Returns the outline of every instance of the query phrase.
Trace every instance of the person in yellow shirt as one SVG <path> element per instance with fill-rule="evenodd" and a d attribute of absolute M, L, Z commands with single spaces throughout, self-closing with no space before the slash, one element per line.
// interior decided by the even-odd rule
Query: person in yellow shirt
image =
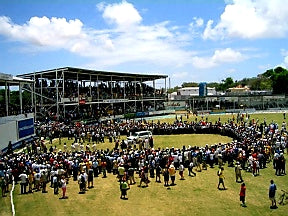
<path fill-rule="evenodd" d="M 168 170 L 169 172 L 170 177 L 172 182 L 171 185 L 171 186 L 175 185 L 175 178 L 176 172 L 175 168 L 173 164 L 171 164 Z"/>
<path fill-rule="evenodd" d="M 33 189 L 34 175 L 33 171 L 30 171 L 28 177 L 28 184 L 29 186 L 28 193 L 33 193 Z"/>
<path fill-rule="evenodd" d="M 223 188 L 223 190 L 226 190 L 224 183 L 225 176 L 224 175 L 224 167 L 221 167 L 217 174 L 218 174 L 219 180 L 218 185 L 218 189 L 221 190 L 220 188 L 220 184 L 222 184 Z"/>

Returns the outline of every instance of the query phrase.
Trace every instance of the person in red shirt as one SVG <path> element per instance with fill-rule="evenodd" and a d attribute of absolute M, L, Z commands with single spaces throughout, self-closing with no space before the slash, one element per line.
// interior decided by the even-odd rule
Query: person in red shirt
<path fill-rule="evenodd" d="M 106 172 L 106 168 L 107 164 L 104 158 L 103 160 L 102 158 L 101 163 L 101 167 L 103 175 L 103 178 L 106 178 L 107 177 Z"/>
<path fill-rule="evenodd" d="M 241 200 L 242 204 L 239 204 L 243 207 L 247 207 L 245 202 L 246 192 L 246 188 L 245 183 L 242 183 L 241 186 L 240 191 L 240 195 L 239 193 L 240 197 L 240 202 Z"/>

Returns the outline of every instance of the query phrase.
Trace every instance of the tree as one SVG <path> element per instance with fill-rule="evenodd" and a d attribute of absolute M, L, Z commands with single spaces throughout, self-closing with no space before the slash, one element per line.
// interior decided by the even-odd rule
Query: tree
<path fill-rule="evenodd" d="M 288 80 L 288 70 L 284 68 L 280 67 L 276 67 L 278 68 L 267 70 L 263 75 L 264 77 L 269 78 L 271 79 L 273 92 L 275 94 L 288 94 L 288 84 L 287 86 Z"/>
<path fill-rule="evenodd" d="M 167 92 L 170 93 L 177 92 L 178 88 L 179 89 L 181 88 L 179 86 L 175 86 L 177 87 L 167 89 Z"/>
<path fill-rule="evenodd" d="M 228 88 L 235 87 L 235 84 L 232 78 L 230 77 L 229 77 L 224 80 L 222 80 L 218 88 L 218 89 L 215 90 L 226 91 Z"/>
<path fill-rule="evenodd" d="M 187 87 L 197 87 L 200 85 L 198 83 L 194 82 L 185 82 L 182 84 L 182 88 Z"/>

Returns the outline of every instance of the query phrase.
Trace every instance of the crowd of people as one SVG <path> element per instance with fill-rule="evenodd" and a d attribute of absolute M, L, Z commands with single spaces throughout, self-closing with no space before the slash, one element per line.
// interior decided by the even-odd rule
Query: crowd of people
<path fill-rule="evenodd" d="M 122 199 L 127 199 L 127 191 L 131 185 L 136 184 L 135 175 L 139 176 L 139 187 L 148 187 L 152 177 L 158 182 L 163 178 L 165 188 L 175 185 L 176 176 L 178 171 L 180 179 L 184 179 L 184 169 L 188 168 L 188 175 L 195 176 L 197 172 L 216 166 L 220 167 L 218 190 L 221 183 L 224 190 L 224 164 L 235 168 L 235 181 L 243 183 L 243 179 L 241 175 L 241 170 L 245 170 L 255 176 L 259 175 L 260 170 L 267 167 L 267 163 L 271 162 L 275 171 L 275 175 L 286 175 L 286 164 L 284 153 L 286 148 L 288 153 L 286 126 L 283 122 L 281 127 L 275 122 L 267 124 L 265 120 L 261 123 L 257 120 L 251 119 L 248 115 L 231 119 L 222 124 L 220 117 L 215 123 L 209 122 L 208 118 L 198 117 L 189 122 L 176 117 L 174 123 L 137 121 L 128 121 L 115 122 L 109 121 L 86 125 L 79 123 L 72 125 L 66 125 L 62 122 L 52 122 L 38 125 L 36 132 L 39 138 L 34 140 L 30 143 L 24 143 L 25 150 L 17 153 L 9 149 L 7 153 L 3 154 L 0 161 L 2 196 L 7 192 L 12 181 L 20 182 L 22 194 L 31 193 L 38 191 L 47 192 L 47 184 L 54 189 L 54 194 L 59 194 L 59 188 L 63 189 L 61 199 L 66 199 L 66 186 L 69 181 L 76 181 L 79 185 L 79 193 L 85 193 L 90 188 L 94 188 L 93 179 L 101 176 L 106 179 L 108 173 L 117 176 L 119 181 Z M 130 143 L 120 138 L 142 130 L 151 130 L 154 135 L 167 134 L 201 133 L 208 134 L 219 134 L 231 137 L 233 141 L 229 143 L 219 143 L 203 147 L 193 146 L 184 146 L 180 148 L 156 148 L 152 137 L 142 140 L 137 143 Z M 73 140 L 71 147 L 62 142 L 63 149 L 59 150 L 53 145 L 53 140 L 57 138 L 60 142 L 63 137 Z M 99 144 L 107 139 L 116 146 L 112 149 L 99 149 Z M 244 206 L 246 200 L 242 198 Z"/>
<path fill-rule="evenodd" d="M 164 96 L 164 90 L 156 90 L 151 86 L 144 83 L 136 82 L 108 82 L 98 81 L 96 82 L 92 81 L 90 87 L 90 82 L 81 82 L 77 83 L 77 81 L 67 80 L 63 81 L 61 80 L 58 84 L 58 88 L 62 89 L 64 86 L 65 90 L 64 96 L 60 90 L 59 93 L 59 97 L 70 98 L 72 101 L 79 96 L 80 98 L 84 98 L 91 97 L 95 100 L 99 98 L 102 99 L 124 99 L 122 98 L 131 99 L 136 99 L 134 98 L 142 96 L 146 98 L 153 98 L 155 93 L 156 97 L 160 96 Z M 38 91 L 42 86 L 42 91 L 43 95 L 49 98 L 56 98 L 56 81 L 52 80 L 40 79 L 36 78 L 35 85 Z M 77 91 L 79 86 L 79 92 Z M 101 94 L 98 93 L 101 92 Z"/>

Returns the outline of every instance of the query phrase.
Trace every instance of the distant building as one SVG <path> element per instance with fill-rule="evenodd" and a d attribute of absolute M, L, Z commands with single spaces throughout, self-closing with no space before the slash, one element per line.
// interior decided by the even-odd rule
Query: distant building
<path fill-rule="evenodd" d="M 235 94 L 244 94 L 248 92 L 250 92 L 250 88 L 246 86 L 243 87 L 239 86 L 238 87 L 228 88 L 226 92 L 229 96 L 230 93 L 230 95 Z"/>
<path fill-rule="evenodd" d="M 216 90 L 215 88 L 207 87 L 204 86 L 202 90 L 201 91 L 203 92 L 200 92 L 200 87 L 187 87 L 178 89 L 177 92 L 172 92 L 174 93 L 169 94 L 169 100 L 186 100 L 190 98 L 191 97 L 202 97 L 203 94 L 203 97 L 208 96 L 212 96 L 216 95 Z"/>
<path fill-rule="evenodd" d="M 177 94 L 177 95 L 194 96 L 200 96 L 200 87 L 186 87 L 184 88 L 178 89 Z M 209 96 L 216 95 L 216 90 L 215 88 L 207 87 L 206 86 L 207 91 L 206 93 L 208 94 L 202 96 L 207 96 L 207 95 Z M 204 86 L 203 88 L 205 88 Z"/>

